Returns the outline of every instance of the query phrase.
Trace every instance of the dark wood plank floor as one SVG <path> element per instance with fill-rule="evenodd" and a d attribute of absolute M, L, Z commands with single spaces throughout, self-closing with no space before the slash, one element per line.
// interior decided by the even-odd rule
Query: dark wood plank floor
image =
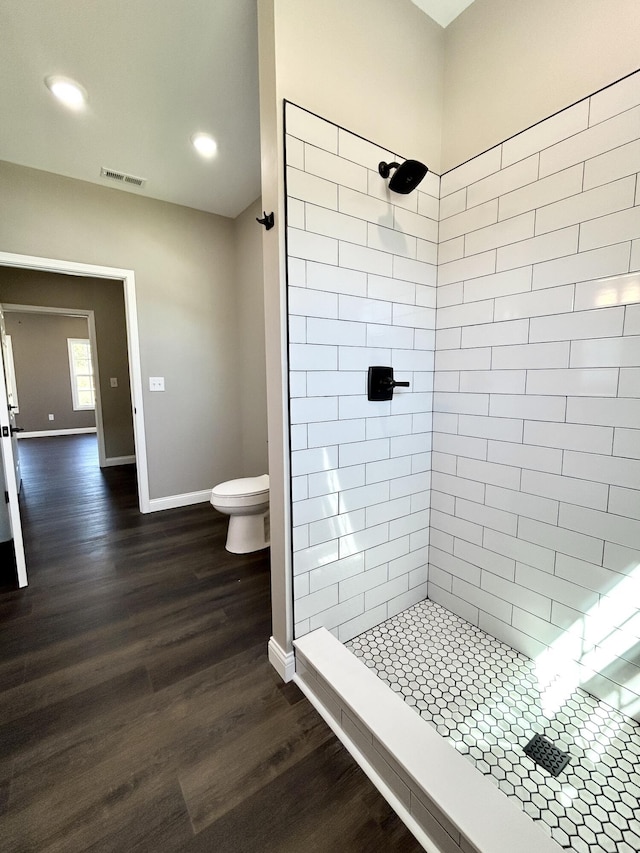
<path fill-rule="evenodd" d="M 269 570 L 266 552 L 239 557 L 224 551 L 226 521 L 207 504 L 142 516 L 138 511 L 133 466 L 98 470 L 95 436 L 29 439 L 21 443 L 24 482 L 21 500 L 30 583 L 26 591 L 0 590 L 0 848 L 4 851 L 213 851 L 220 853 L 395 851 L 414 853 L 422 849 L 382 799 L 296 687 L 282 684 L 265 657 L 270 628 Z"/>

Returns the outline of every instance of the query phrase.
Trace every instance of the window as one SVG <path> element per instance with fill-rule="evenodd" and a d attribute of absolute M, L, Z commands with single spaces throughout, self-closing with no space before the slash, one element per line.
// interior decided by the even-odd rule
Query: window
<path fill-rule="evenodd" d="M 91 355 L 90 341 L 86 339 L 77 339 L 69 338 L 68 344 L 71 384 L 74 410 L 95 410 L 95 389 L 93 367 Z"/>

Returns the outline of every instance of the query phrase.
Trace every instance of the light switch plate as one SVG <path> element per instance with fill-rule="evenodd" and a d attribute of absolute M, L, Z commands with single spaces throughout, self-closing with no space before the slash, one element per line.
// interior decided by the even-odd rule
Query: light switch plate
<path fill-rule="evenodd" d="M 165 391 L 164 377 L 149 377 L 149 391 Z"/>
<path fill-rule="evenodd" d="M 118 387 L 118 379 L 115 377 L 111 377 L 110 380 L 110 385 L 113 389 L 114 388 Z"/>

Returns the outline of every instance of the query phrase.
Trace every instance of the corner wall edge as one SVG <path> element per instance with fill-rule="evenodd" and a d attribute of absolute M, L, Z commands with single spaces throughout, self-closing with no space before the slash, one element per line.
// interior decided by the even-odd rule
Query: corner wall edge
<path fill-rule="evenodd" d="M 271 636 L 268 645 L 268 655 L 269 661 L 273 667 L 285 683 L 292 681 L 295 673 L 295 654 L 293 650 L 286 652 L 273 636 Z"/>

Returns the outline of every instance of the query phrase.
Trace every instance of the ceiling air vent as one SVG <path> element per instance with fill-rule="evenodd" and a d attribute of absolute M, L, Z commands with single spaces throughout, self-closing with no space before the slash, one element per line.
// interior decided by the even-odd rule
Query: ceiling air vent
<path fill-rule="evenodd" d="M 115 170 L 105 167 L 101 167 L 100 176 L 108 179 L 140 187 L 144 186 L 146 179 Z"/>

